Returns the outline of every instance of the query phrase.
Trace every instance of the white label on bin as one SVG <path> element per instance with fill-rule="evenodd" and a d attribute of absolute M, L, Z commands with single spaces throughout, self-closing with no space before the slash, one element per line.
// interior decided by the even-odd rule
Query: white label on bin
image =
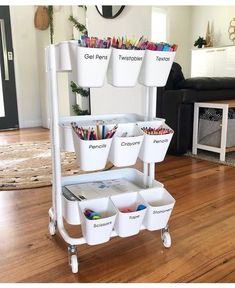
<path fill-rule="evenodd" d="M 106 144 L 98 145 L 94 145 L 90 144 L 89 147 L 89 149 L 93 148 L 91 149 L 102 148 L 106 148 Z"/>
<path fill-rule="evenodd" d="M 170 57 L 164 57 L 156 56 L 156 61 L 170 61 Z"/>
<path fill-rule="evenodd" d="M 94 224 L 94 228 L 96 228 L 104 226 L 110 225 L 113 223 L 111 221 L 109 222 L 98 224 Z"/>
<path fill-rule="evenodd" d="M 87 59 L 94 59 L 103 60 L 107 60 L 108 58 L 109 57 L 105 55 L 93 54 L 84 54 L 84 58 Z"/>
<path fill-rule="evenodd" d="M 135 216 L 129 216 L 129 219 L 133 220 L 139 218 L 140 216 L 141 215 L 137 215 Z"/>
<path fill-rule="evenodd" d="M 155 144 L 164 143 L 170 141 L 168 139 L 158 140 L 155 139 L 153 142 Z"/>
<path fill-rule="evenodd" d="M 125 56 L 119 55 L 119 60 L 130 61 L 142 61 L 142 58 L 144 57 L 134 56 Z"/>
<path fill-rule="evenodd" d="M 153 211 L 153 214 L 157 214 L 164 213 L 172 211 L 172 208 L 168 208 L 170 209 L 162 210 L 158 211 L 158 210 Z"/>
<path fill-rule="evenodd" d="M 138 141 L 136 142 L 123 142 L 122 141 L 121 146 L 129 146 L 136 145 L 140 145 L 140 142 Z"/>

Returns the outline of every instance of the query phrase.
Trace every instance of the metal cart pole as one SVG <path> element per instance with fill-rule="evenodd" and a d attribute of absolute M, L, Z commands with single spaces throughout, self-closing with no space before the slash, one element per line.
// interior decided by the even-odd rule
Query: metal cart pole
<path fill-rule="evenodd" d="M 50 122 L 50 128 L 52 148 L 52 161 L 53 177 L 52 190 L 53 212 L 50 208 L 49 215 L 51 219 L 50 223 L 56 227 L 57 226 L 58 230 L 63 238 L 68 244 L 73 245 L 79 245 L 85 243 L 85 239 L 83 237 L 79 238 L 74 238 L 70 237 L 64 227 L 63 221 L 62 210 L 62 194 L 61 171 L 60 144 L 59 129 L 59 118 L 58 99 L 57 95 L 58 91 L 57 82 L 56 57 L 55 46 L 51 44 L 47 49 L 47 64 L 49 92 L 49 98 L 51 115 Z"/>
<path fill-rule="evenodd" d="M 145 98 L 146 96 L 145 103 L 145 119 L 151 120 L 156 117 L 156 113 L 157 97 L 157 87 L 147 87 L 145 88 L 146 92 Z M 143 166 L 143 172 L 145 176 L 145 179 L 147 179 L 146 183 L 150 188 L 152 185 L 152 180 L 154 180 L 155 176 L 155 163 L 145 163 L 144 161 Z"/>

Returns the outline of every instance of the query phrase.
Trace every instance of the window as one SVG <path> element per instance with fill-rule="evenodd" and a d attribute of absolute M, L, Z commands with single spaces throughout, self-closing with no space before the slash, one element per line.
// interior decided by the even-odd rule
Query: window
<path fill-rule="evenodd" d="M 151 40 L 155 42 L 167 42 L 167 13 L 166 9 L 162 8 L 153 7 L 152 10 L 151 29 Z"/>

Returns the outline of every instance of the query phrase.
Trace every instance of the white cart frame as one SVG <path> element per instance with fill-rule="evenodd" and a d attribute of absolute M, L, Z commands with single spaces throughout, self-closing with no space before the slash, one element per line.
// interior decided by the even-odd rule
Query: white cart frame
<path fill-rule="evenodd" d="M 46 68 L 48 77 L 50 117 L 50 128 L 52 147 L 52 170 L 53 174 L 52 185 L 52 206 L 49 210 L 49 231 L 52 236 L 56 234 L 56 230 L 58 230 L 64 241 L 68 244 L 69 260 L 73 273 L 78 272 L 78 263 L 76 254 L 77 252 L 76 246 L 86 243 L 85 237 L 76 238 L 70 237 L 64 226 L 63 220 L 62 203 L 62 190 L 61 167 L 60 149 L 59 122 L 58 90 L 57 75 L 56 50 L 55 45 L 51 45 L 46 48 Z M 146 101 L 145 116 L 147 120 L 155 118 L 156 113 L 157 91 L 157 87 L 146 87 Z M 148 187 L 155 177 L 155 163 L 149 163 L 151 164 L 144 163 L 143 171 Z M 171 246 L 171 241 L 168 226 L 161 230 L 161 236 L 164 246 L 168 248 Z M 116 232 L 113 230 L 111 237 L 117 236 Z"/>

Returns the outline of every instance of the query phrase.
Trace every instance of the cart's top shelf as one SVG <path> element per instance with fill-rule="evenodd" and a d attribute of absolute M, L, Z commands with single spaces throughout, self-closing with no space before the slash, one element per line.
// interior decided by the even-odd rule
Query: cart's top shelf
<path fill-rule="evenodd" d="M 46 49 L 46 71 L 63 72 L 72 72 L 72 79 L 77 85 L 84 88 L 101 87 L 104 85 L 106 74 L 108 83 L 116 87 L 134 87 L 138 82 L 143 85 L 150 87 L 161 87 L 165 86 L 175 55 L 176 51 L 170 51 L 134 50 L 111 48 L 97 48 L 83 47 L 79 46 L 78 41 L 73 40 L 71 41 L 66 41 L 53 45 L 48 46 Z"/>

